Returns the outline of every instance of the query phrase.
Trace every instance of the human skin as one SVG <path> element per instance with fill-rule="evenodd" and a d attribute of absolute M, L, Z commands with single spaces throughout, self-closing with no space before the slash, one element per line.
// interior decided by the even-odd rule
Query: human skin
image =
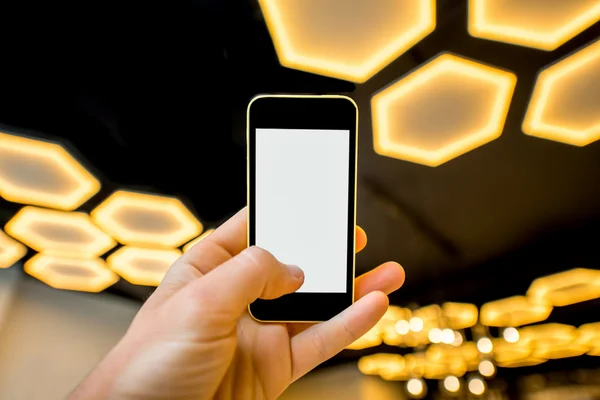
<path fill-rule="evenodd" d="M 331 320 L 317 324 L 278 324 L 257 322 L 248 313 L 247 306 L 258 298 L 271 299 L 296 291 L 305 280 L 301 268 L 280 263 L 268 252 L 257 247 L 246 248 L 246 211 L 242 210 L 210 235 L 189 250 L 173 264 L 161 284 L 140 310 L 122 339 L 70 396 L 70 400 L 95 399 L 276 399 L 290 384 L 342 350 L 372 328 L 388 309 L 387 294 L 398 289 L 404 283 L 404 271 L 398 263 L 388 262 L 357 278 L 355 284 L 355 303 Z M 366 234 L 357 226 L 355 248 L 359 251 L 366 246 Z"/>

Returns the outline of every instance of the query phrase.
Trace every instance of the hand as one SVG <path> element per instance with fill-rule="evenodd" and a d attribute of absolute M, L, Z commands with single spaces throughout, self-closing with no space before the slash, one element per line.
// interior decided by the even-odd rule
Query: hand
<path fill-rule="evenodd" d="M 404 271 L 398 264 L 389 262 L 358 278 L 355 284 L 356 303 L 331 320 L 317 324 L 266 324 L 257 322 L 247 313 L 247 306 L 257 298 L 272 299 L 295 291 L 302 285 L 304 277 L 301 270 L 281 264 L 268 252 L 256 247 L 246 248 L 246 211 L 243 210 L 187 252 L 172 266 L 161 284 L 140 310 L 125 336 L 72 395 L 71 399 L 275 399 L 293 382 L 339 352 L 373 327 L 386 311 L 388 302 L 386 294 L 398 289 L 404 281 Z M 356 247 L 359 252 L 366 244 L 366 235 L 362 229 L 356 228 Z"/>

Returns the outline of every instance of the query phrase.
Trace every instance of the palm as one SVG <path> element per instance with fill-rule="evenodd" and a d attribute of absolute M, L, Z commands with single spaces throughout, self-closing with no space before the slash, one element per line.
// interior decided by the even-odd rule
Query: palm
<path fill-rule="evenodd" d="M 287 325 L 283 324 L 261 324 L 255 321 L 246 313 L 240 319 L 237 330 L 237 336 L 238 340 L 234 358 L 226 375 L 227 379 L 223 380 L 219 392 L 224 391 L 231 393 L 232 388 L 252 388 L 253 394 L 252 398 L 261 399 L 274 399 L 288 386 L 292 378 L 292 359 L 290 341 Z"/>
<path fill-rule="evenodd" d="M 169 398 L 188 398 L 192 392 L 195 398 L 229 399 L 239 392 L 244 398 L 263 399 L 275 399 L 291 383 L 328 358 L 373 326 L 386 309 L 387 301 L 379 297 L 360 305 L 356 303 L 348 317 L 341 316 L 311 329 L 311 324 L 262 324 L 251 318 L 247 311 L 240 314 L 223 304 L 212 304 L 210 309 L 194 309 L 187 290 L 193 283 L 209 279 L 213 270 L 232 259 L 246 247 L 245 234 L 246 217 L 238 215 L 189 251 L 174 264 L 159 287 L 147 302 L 132 326 L 131 332 L 143 337 L 158 324 L 156 340 L 153 346 L 146 348 L 138 364 L 153 365 L 154 352 L 170 362 L 169 368 L 144 376 L 133 375 L 127 382 L 143 383 L 156 394 L 160 389 L 169 391 Z M 404 278 L 402 269 L 390 262 L 357 279 L 354 293 L 357 299 L 375 291 L 391 292 L 400 286 Z M 366 234 L 357 227 L 356 249 L 361 250 L 366 244 Z"/>
<path fill-rule="evenodd" d="M 219 383 L 215 397 L 216 399 L 229 398 L 236 388 L 243 388 L 247 391 L 253 391 L 247 398 L 266 399 L 274 399 L 291 383 L 292 375 L 291 333 L 297 332 L 306 328 L 309 324 L 265 324 L 255 321 L 246 311 L 238 320 L 237 328 L 231 333 L 236 336 L 233 340 L 223 340 L 216 346 L 212 346 L 211 357 L 227 360 L 232 353 L 233 358 L 223 373 L 223 368 L 217 368 L 211 372 L 218 376 L 213 376 L 210 381 Z M 157 299 L 151 298 L 147 303 L 153 303 L 158 299 L 165 301 L 165 295 L 177 293 L 187 282 L 204 277 L 211 270 L 231 258 L 231 255 L 216 248 L 207 249 L 202 260 L 193 260 L 193 265 L 186 263 L 179 266 L 179 270 L 170 272 L 157 291 Z M 196 360 L 204 357 L 197 355 Z M 205 264 L 199 268 L 200 263 Z M 187 356 L 183 358 L 190 360 Z"/>

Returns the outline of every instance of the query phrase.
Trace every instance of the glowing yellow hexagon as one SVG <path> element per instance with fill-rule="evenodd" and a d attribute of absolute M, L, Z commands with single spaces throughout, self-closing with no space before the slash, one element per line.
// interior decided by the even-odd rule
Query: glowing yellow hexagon
<path fill-rule="evenodd" d="M 94 224 L 89 215 L 81 212 L 68 212 L 25 206 L 5 226 L 6 232 L 35 250 L 46 254 L 80 258 L 91 258 L 98 257 L 114 247 L 118 243 Z"/>
<path fill-rule="evenodd" d="M 37 254 L 26 262 L 24 266 L 25 272 L 52 287 L 59 289 L 92 292 L 99 292 L 114 284 L 119 280 L 118 276 L 107 268 L 104 261 L 100 258 L 88 259 L 82 259 L 72 258 L 42 254 Z"/>
<path fill-rule="evenodd" d="M 365 334 L 348 346 L 347 345 L 346 349 L 351 350 L 360 350 L 381 345 L 382 343 L 382 336 L 381 329 L 377 324 Z"/>
<path fill-rule="evenodd" d="M 109 267 L 120 276 L 132 284 L 148 286 L 158 286 L 164 277 L 170 266 L 182 255 L 181 251 L 174 249 L 151 249 L 128 246 L 124 246 L 108 257 L 107 262 Z"/>
<path fill-rule="evenodd" d="M 494 358 L 499 365 L 508 365 L 528 359 L 531 355 L 533 351 L 533 346 L 530 340 L 521 339 L 514 343 L 507 342 L 503 339 L 494 339 L 493 342 L 494 354 Z"/>
<path fill-rule="evenodd" d="M 516 81 L 516 76 L 512 73 L 488 66 L 451 54 L 441 54 L 405 77 L 373 96 L 372 105 L 374 148 L 377 154 L 431 166 L 437 166 L 493 140 L 501 135 Z"/>
<path fill-rule="evenodd" d="M 214 231 L 214 229 L 208 229 L 198 237 L 189 242 L 185 245 L 183 246 L 183 250 L 184 254 L 186 252 L 192 247 L 196 244 L 204 239 Z"/>
<path fill-rule="evenodd" d="M 401 372 L 404 368 L 406 363 L 402 355 L 396 354 L 380 353 L 361 357 L 358 361 L 358 368 L 360 372 L 366 375 L 379 375 L 386 372 L 390 373 L 395 372 Z"/>
<path fill-rule="evenodd" d="M 574 269 L 554 274 L 539 278 L 533 281 L 526 294 L 537 303 L 546 303 L 555 306 L 565 306 L 590 300 L 600 298 L 600 270 L 596 270 L 581 268 Z"/>
<path fill-rule="evenodd" d="M 554 50 L 592 25 L 600 19 L 600 2 L 594 0 L 469 0 L 469 33 L 475 37 L 514 44 L 549 51 Z"/>
<path fill-rule="evenodd" d="M 160 247 L 169 248 L 178 247 L 200 234 L 203 230 L 203 226 L 181 201 L 173 197 L 162 196 L 121 190 L 114 193 L 91 212 L 91 216 L 99 226 L 123 244 L 137 246 Z"/>
<path fill-rule="evenodd" d="M 600 139 L 600 100 L 598 96 L 600 92 L 600 39 L 555 64 L 543 70 L 538 76 L 522 127 L 523 131 L 528 135 L 578 146 L 584 146 Z"/>
<path fill-rule="evenodd" d="M 583 343 L 577 342 L 578 332 L 576 328 L 569 325 L 553 323 L 525 327 L 519 331 L 521 340 L 531 343 L 533 347 L 532 357 L 539 359 L 555 359 L 579 356 L 585 353 L 589 350 L 589 346 Z"/>
<path fill-rule="evenodd" d="M 12 202 L 35 205 L 69 211 L 77 208 L 100 190 L 100 182 L 74 158 L 61 145 L 4 133 L 0 132 L 0 196 Z"/>
<path fill-rule="evenodd" d="M 477 323 L 478 317 L 478 310 L 475 304 L 446 302 L 442 306 L 442 313 L 447 322 L 449 327 L 453 329 L 464 329 L 472 327 Z"/>
<path fill-rule="evenodd" d="M 545 304 L 537 304 L 529 298 L 525 296 L 515 296 L 487 303 L 482 306 L 480 312 L 480 317 L 481 323 L 487 326 L 504 327 L 509 327 L 520 326 L 543 321 L 548 318 L 552 310 L 552 306 Z"/>
<path fill-rule="evenodd" d="M 9 268 L 26 255 L 28 249 L 24 245 L 11 238 L 7 235 L 0 229 L 0 269 Z"/>
<path fill-rule="evenodd" d="M 450 375 L 463 376 L 474 364 L 476 369 L 479 362 L 479 353 L 474 342 L 468 342 L 460 346 L 456 346 L 441 344 L 433 344 L 428 347 L 426 351 L 427 361 L 435 366 L 432 371 L 426 372 L 425 376 L 434 379 L 438 379 L 436 375 L 436 370 L 443 375 Z"/>
<path fill-rule="evenodd" d="M 539 358 L 531 357 L 525 357 L 520 359 L 512 361 L 502 362 L 498 362 L 498 366 L 502 368 L 519 368 L 524 367 L 535 366 L 546 362 L 548 360 Z"/>
<path fill-rule="evenodd" d="M 312 1 L 300 0 L 259 0 L 260 5 L 276 49 L 280 63 L 286 67 L 360 83 L 364 82 L 413 46 L 435 29 L 435 0 L 378 0 L 349 2 L 345 0 Z"/>
<path fill-rule="evenodd" d="M 600 356 L 600 322 L 596 322 L 583 325 L 578 328 L 578 334 L 577 343 L 585 345 L 589 347 L 588 355 L 596 356 Z"/>

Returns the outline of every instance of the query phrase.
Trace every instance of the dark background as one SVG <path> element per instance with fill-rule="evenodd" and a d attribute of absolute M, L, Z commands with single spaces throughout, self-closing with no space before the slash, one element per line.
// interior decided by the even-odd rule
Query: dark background
<path fill-rule="evenodd" d="M 551 53 L 472 38 L 467 33 L 466 1 L 438 0 L 437 27 L 434 32 L 366 83 L 358 85 L 280 67 L 257 3 L 249 0 L 201 0 L 165 2 L 89 1 L 73 5 L 55 4 L 1 3 L 0 128 L 45 137 L 67 144 L 101 179 L 104 189 L 82 208 L 89 211 L 116 188 L 139 189 L 181 197 L 207 227 L 216 226 L 245 205 L 245 109 L 250 98 L 259 93 L 347 93 L 356 100 L 360 108 L 358 221 L 369 234 L 369 246 L 357 258 L 360 273 L 384 261 L 397 260 L 407 269 L 406 288 L 392 296 L 392 302 L 403 305 L 450 301 L 482 302 L 524 293 L 533 278 L 575 267 L 599 268 L 600 189 L 597 182 L 600 169 L 600 142 L 580 148 L 523 135 L 520 127 L 538 70 L 600 36 L 599 23 Z M 515 72 L 519 78 L 502 137 L 435 169 L 377 155 L 373 152 L 369 101 L 373 93 L 440 52 L 449 51 Z M 598 320 L 598 300 L 554 311 L 550 320 L 578 324 Z M 113 293 L 143 300 L 149 290 L 121 283 L 110 289 Z M 20 206 L 0 201 L 0 224 L 5 224 Z M 569 363 L 585 365 L 591 358 L 582 357 L 545 364 L 539 368 L 562 368 Z"/>

